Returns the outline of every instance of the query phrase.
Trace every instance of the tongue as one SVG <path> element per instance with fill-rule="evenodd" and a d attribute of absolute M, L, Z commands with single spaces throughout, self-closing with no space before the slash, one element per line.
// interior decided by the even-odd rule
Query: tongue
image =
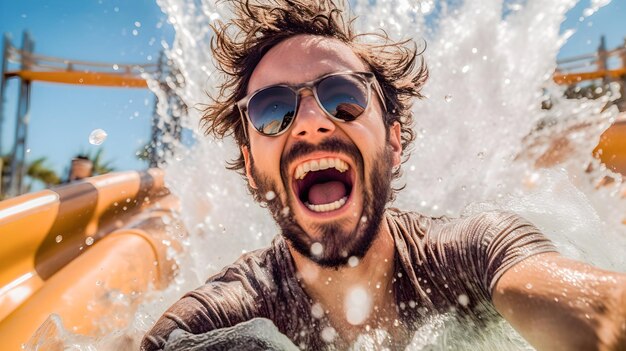
<path fill-rule="evenodd" d="M 340 181 L 328 181 L 330 182 L 316 184 L 311 187 L 309 191 L 308 197 L 309 203 L 316 205 L 322 204 L 326 204 L 331 203 L 340 199 L 346 196 L 346 189 L 344 184 Z"/>

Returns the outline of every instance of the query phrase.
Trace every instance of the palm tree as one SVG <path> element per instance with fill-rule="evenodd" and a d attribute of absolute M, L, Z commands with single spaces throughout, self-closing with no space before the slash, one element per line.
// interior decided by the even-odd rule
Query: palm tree
<path fill-rule="evenodd" d="M 60 178 L 52 168 L 46 164 L 48 158 L 44 157 L 41 157 L 25 165 L 26 169 L 26 176 L 30 181 L 22 191 L 28 192 L 33 188 L 34 183 L 38 182 L 42 184 L 47 188 L 56 185 L 60 184 Z M 8 154 L 1 157 L 3 171 L 2 178 L 7 177 L 10 175 L 4 171 L 4 167 L 10 167 L 12 155 Z M 2 185 L 6 187 L 6 179 L 2 179 Z M 0 197 L 4 198 L 4 193 Z"/>
<path fill-rule="evenodd" d="M 60 182 L 60 178 L 55 171 L 45 164 L 48 158 L 44 157 L 40 157 L 27 165 L 27 170 L 26 175 L 34 181 L 39 181 L 47 187 L 59 184 Z"/>

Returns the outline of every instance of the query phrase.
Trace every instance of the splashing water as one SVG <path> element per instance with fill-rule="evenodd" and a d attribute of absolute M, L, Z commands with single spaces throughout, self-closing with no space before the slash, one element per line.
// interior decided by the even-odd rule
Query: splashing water
<path fill-rule="evenodd" d="M 626 203 L 620 199 L 621 176 L 611 175 L 618 181 L 597 189 L 596 182 L 609 173 L 591 155 L 600 135 L 616 118 L 617 110 L 602 110 L 608 98 L 596 100 L 564 100 L 562 90 L 551 81 L 559 48 L 572 33 L 559 34 L 559 28 L 568 10 L 576 4 L 576 0 L 478 1 L 454 1 L 432 2 L 354 0 L 352 10 L 360 17 L 355 23 L 359 32 L 384 29 L 395 39 L 413 38 L 420 45 L 429 44 L 423 56 L 430 70 L 430 78 L 423 91 L 426 98 L 414 104 L 417 137 L 411 157 L 403 166 L 405 189 L 400 193 L 394 206 L 431 215 L 460 215 L 496 208 L 512 210 L 531 220 L 556 242 L 564 255 L 618 271 L 626 266 L 623 250 L 626 244 L 621 222 L 626 214 Z M 183 220 L 191 235 L 182 243 L 186 251 L 178 260 L 180 271 L 174 282 L 164 291 L 147 293 L 155 298 L 141 305 L 127 327 L 95 342 L 65 333 L 62 338 L 79 349 L 106 349 L 124 340 L 134 346 L 166 308 L 178 299 L 183 292 L 193 289 L 222 267 L 232 262 L 243 252 L 266 245 L 278 231 L 269 214 L 258 206 L 247 193 L 244 181 L 224 168 L 225 161 L 236 157 L 236 148 L 231 140 L 217 141 L 204 137 L 198 128 L 200 113 L 190 108 L 190 119 L 185 126 L 196 131 L 195 143 L 191 149 L 180 148 L 179 153 L 186 156 L 172 159 L 167 170 L 168 187 L 181 198 Z M 210 24 L 217 19 L 227 19 L 231 16 L 220 2 L 191 0 L 157 0 L 176 30 L 176 41 L 167 54 L 178 66 L 186 84 L 176 92 L 189 107 L 209 101 L 204 92 L 215 93 L 218 79 L 210 52 Z M 497 322 L 482 335 L 467 335 L 445 315 L 424 325 L 413 339 L 409 349 L 457 347 L 463 349 L 531 349 L 505 322 Z M 550 164 L 540 162 L 557 138 L 566 139 L 570 146 L 568 156 Z M 547 91 L 553 98 L 553 109 L 541 110 L 541 102 Z M 590 15 L 610 1 L 595 0 L 585 15 Z M 548 126 L 539 130 L 536 126 L 545 121 Z M 361 345 L 376 345 L 371 340 Z"/>

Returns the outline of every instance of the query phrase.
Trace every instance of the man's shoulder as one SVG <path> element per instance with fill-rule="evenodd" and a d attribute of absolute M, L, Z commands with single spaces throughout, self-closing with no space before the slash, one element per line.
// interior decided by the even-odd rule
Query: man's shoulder
<path fill-rule="evenodd" d="M 402 210 L 395 208 L 389 208 L 386 213 L 389 223 L 393 223 L 393 227 L 399 228 L 407 234 L 425 236 L 425 235 L 438 237 L 443 232 L 458 232 L 467 233 L 471 231 L 480 233 L 505 231 L 514 227 L 527 225 L 532 226 L 530 222 L 516 213 L 510 211 L 495 209 L 469 212 L 456 217 L 441 216 L 435 217 L 427 216 L 418 212 Z"/>
<path fill-rule="evenodd" d="M 454 222 L 456 219 L 445 216 L 435 217 L 431 217 L 415 211 L 405 210 L 401 210 L 397 208 L 388 208 L 386 212 L 387 220 L 392 230 L 397 229 L 407 234 L 416 235 L 423 235 L 442 225 Z"/>

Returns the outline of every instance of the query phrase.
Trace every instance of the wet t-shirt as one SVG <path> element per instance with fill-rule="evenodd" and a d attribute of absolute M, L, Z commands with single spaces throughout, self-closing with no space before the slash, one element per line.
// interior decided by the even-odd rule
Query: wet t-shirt
<path fill-rule="evenodd" d="M 393 284 L 396 308 L 407 333 L 414 331 L 425 321 L 434 315 L 455 311 L 460 315 L 480 321 L 489 319 L 497 314 L 491 302 L 492 291 L 500 276 L 514 265 L 530 256 L 556 250 L 553 244 L 531 223 L 515 214 L 504 212 L 488 212 L 457 219 L 425 217 L 417 213 L 388 209 L 385 217 L 396 247 Z M 312 313 L 313 302 L 299 283 L 292 258 L 284 238 L 278 235 L 268 248 L 251 252 L 240 257 L 236 262 L 210 278 L 204 285 L 186 295 L 167 310 L 143 340 L 142 349 L 150 350 L 162 348 L 171 332 L 179 328 L 191 333 L 198 334 L 230 326 L 259 317 L 270 319 L 278 329 L 302 349 L 321 350 L 329 346 L 320 335 L 329 324 L 325 317 L 315 318 Z"/>

